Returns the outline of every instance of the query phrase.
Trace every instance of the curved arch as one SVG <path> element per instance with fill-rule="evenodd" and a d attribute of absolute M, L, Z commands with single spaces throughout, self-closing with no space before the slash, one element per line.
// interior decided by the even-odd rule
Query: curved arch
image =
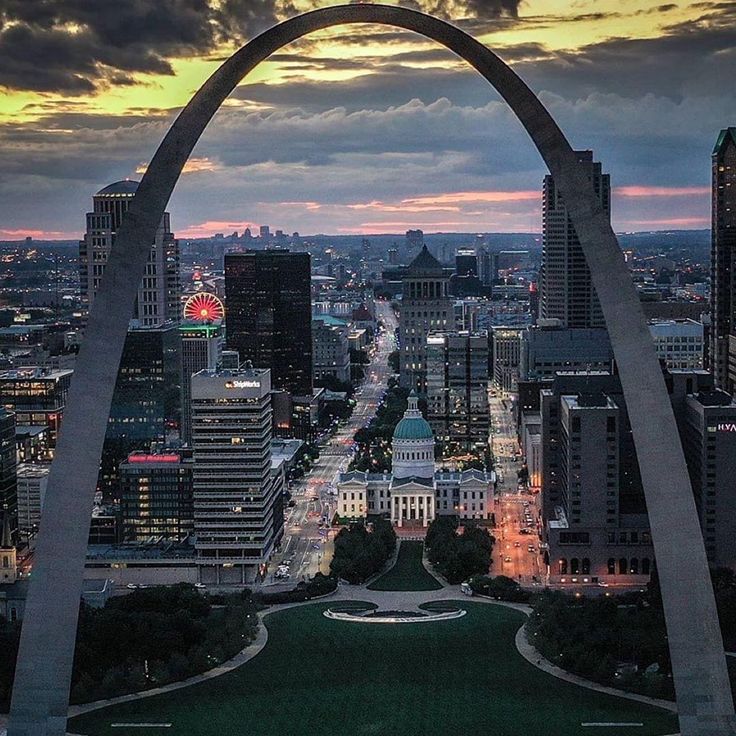
<path fill-rule="evenodd" d="M 121 228 L 100 289 L 89 315 L 87 331 L 76 365 L 67 408 L 48 487 L 19 651 L 8 736 L 64 735 L 80 592 L 83 576 L 89 516 L 117 370 L 137 287 L 144 271 L 150 244 L 183 167 L 207 124 L 233 89 L 252 69 L 280 48 L 308 33 L 339 24 L 378 23 L 417 32 L 446 46 L 476 69 L 506 100 L 532 139 L 561 192 L 586 257 L 606 321 L 628 407 L 647 502 L 667 625 L 682 734 L 686 736 L 736 734 L 732 701 L 707 562 L 690 483 L 669 398 L 638 299 L 613 232 L 561 130 L 528 86 L 494 53 L 460 29 L 428 15 L 393 6 L 353 4 L 315 10 L 283 22 L 250 41 L 223 64 L 198 91 L 173 124 L 148 167 Z"/>

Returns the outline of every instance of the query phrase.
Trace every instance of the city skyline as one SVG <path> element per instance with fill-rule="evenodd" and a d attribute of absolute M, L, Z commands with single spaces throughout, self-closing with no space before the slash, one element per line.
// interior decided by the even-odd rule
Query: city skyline
<path fill-rule="evenodd" d="M 545 169 L 501 102 L 456 57 L 418 37 L 375 27 L 362 34 L 336 29 L 321 32 L 277 54 L 237 88 L 197 147 L 170 207 L 181 237 L 206 236 L 270 222 L 286 231 L 338 233 L 399 232 L 418 226 L 427 231 L 539 231 L 539 188 Z M 611 174 L 615 230 L 687 229 L 709 226 L 709 168 L 704 162 L 734 103 L 726 81 L 734 70 L 729 30 L 733 8 L 691 2 L 653 7 L 637 0 L 621 8 L 609 2 L 568 7 L 550 0 L 480 4 L 471 2 L 433 3 L 421 0 L 420 9 L 443 13 L 500 53 L 540 95 L 579 148 L 592 148 Z M 7 61 L 0 79 L 6 93 L 0 115 L 5 191 L 0 238 L 79 238 L 77 211 L 84 211 L 90 193 L 114 180 L 139 177 L 167 126 L 189 96 L 228 53 L 268 25 L 297 11 L 332 3 L 299 1 L 292 7 L 267 1 L 248 13 L 186 2 L 165 14 L 144 3 L 126 11 L 125 22 L 138 31 L 110 43 L 105 25 L 62 1 L 47 15 L 12 5 L 3 11 L 0 57 Z M 70 53 L 47 59 L 52 41 Z M 31 59 L 18 46 L 20 37 L 35 51 Z M 41 190 L 45 207 L 35 204 Z"/>
<path fill-rule="evenodd" d="M 6 1 L 0 14 L 0 84 L 11 90 L 7 111 L 30 89 L 65 118 L 39 117 L 28 102 L 5 127 L 0 109 L 0 151 L 19 152 L 2 138 L 10 125 L 27 156 L 3 204 L 13 218 L 31 210 L 39 227 L 75 216 L 75 187 L 127 161 L 128 135 L 140 152 L 128 176 L 113 172 L 86 188 L 86 230 L 75 257 L 45 231 L 0 244 L 0 395 L 3 452 L 0 467 L 0 630 L 11 667 L 0 668 L 0 736 L 104 734 L 111 728 L 173 728 L 172 733 L 226 734 L 233 724 L 274 734 L 350 727 L 420 736 L 493 724 L 499 734 L 586 734 L 589 727 L 641 728 L 643 733 L 722 736 L 736 732 L 729 656 L 736 656 L 736 345 L 731 191 L 736 165 L 736 129 L 728 126 L 731 5 L 703 2 L 661 5 L 555 0 L 402 0 L 393 5 L 315 0 L 78 0 Z M 173 120 L 158 83 L 190 80 L 209 63 L 218 66 Z M 447 50 L 478 72 L 491 94 L 467 89 Z M 710 254 L 698 222 L 704 189 L 712 218 Z M 615 233 L 618 221 L 656 223 L 671 230 Z M 256 206 L 267 212 L 255 222 L 215 219 Z M 645 119 L 662 99 L 684 106 L 684 112 Z M 57 136 L 54 146 L 33 145 L 33 130 Z M 461 640 L 493 645 L 469 659 Z M 347 105 L 327 108 L 336 92 L 353 91 Z M 316 231 L 345 228 L 353 237 L 308 236 Z M 391 228 L 391 237 L 367 237 L 359 228 Z M 551 68 L 561 85 L 558 94 L 545 89 Z M 521 140 L 547 165 L 531 164 Z M 216 237 L 190 237 L 216 224 Z M 511 228 L 534 213 L 535 227 Z M 119 103 L 114 128 L 102 122 Z M 467 228 L 490 220 L 510 227 Z M 103 124 L 86 138 L 90 116 Z"/>

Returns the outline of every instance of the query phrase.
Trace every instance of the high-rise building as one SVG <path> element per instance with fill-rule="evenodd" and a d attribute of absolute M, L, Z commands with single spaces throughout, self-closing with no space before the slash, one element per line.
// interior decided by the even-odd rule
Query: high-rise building
<path fill-rule="evenodd" d="M 455 258 L 455 274 L 458 276 L 479 276 L 478 257 L 475 250 L 471 248 L 466 248 L 457 250 Z"/>
<path fill-rule="evenodd" d="M 522 330 L 521 336 L 520 380 L 525 381 L 550 377 L 559 372 L 567 372 L 579 370 L 596 371 L 610 371 L 613 363 L 613 352 L 607 330 L 600 328 L 591 328 L 569 329 L 562 328 L 558 320 L 543 321 L 539 325 Z"/>
<path fill-rule="evenodd" d="M 221 359 L 219 367 L 224 370 L 238 370 L 240 367 L 240 356 L 238 350 L 231 350 L 223 349 L 221 355 Z"/>
<path fill-rule="evenodd" d="M 192 376 L 192 416 L 194 460 L 194 527 L 201 582 L 217 584 L 245 584 L 264 572 L 269 556 L 283 534 L 282 473 L 273 473 L 271 458 L 272 423 L 270 375 L 268 369 L 247 369 L 236 371 L 203 371 Z"/>
<path fill-rule="evenodd" d="M 183 541 L 194 529 L 193 506 L 193 452 L 164 450 L 156 453 L 136 452 L 131 454 L 119 465 L 120 481 L 120 506 L 123 540 L 140 542 L 156 538 L 162 538 L 167 541 Z"/>
<path fill-rule="evenodd" d="M 186 443 L 191 443 L 191 375 L 205 369 L 215 369 L 221 364 L 222 356 L 223 331 L 221 324 L 185 323 L 180 326 L 182 362 L 182 396 L 181 419 L 181 439 Z"/>
<path fill-rule="evenodd" d="M 43 445 L 38 450 L 43 459 L 51 459 L 54 450 L 65 407 L 73 370 L 49 370 L 30 368 L 0 372 L 0 405 L 6 409 L 15 413 L 15 422 L 18 427 L 42 427 L 46 430 L 43 434 Z"/>
<path fill-rule="evenodd" d="M 349 332 L 347 325 L 341 321 L 327 316 L 321 316 L 314 319 L 312 323 L 314 367 L 314 376 L 317 381 L 330 377 L 344 383 L 350 381 L 350 353 L 348 336 Z"/>
<path fill-rule="evenodd" d="M 287 391 L 291 396 L 312 396 L 311 278 L 309 254 L 275 250 L 225 254 L 226 322 L 227 347 L 238 350 L 242 364 L 249 360 L 255 368 L 266 368 L 270 370 L 272 384 L 275 389 Z"/>
<path fill-rule="evenodd" d="M 579 584 L 605 582 L 617 584 L 639 584 L 645 581 L 654 566 L 650 531 L 626 407 L 617 377 L 601 372 L 572 374 L 559 373 L 540 392 L 541 436 L 541 482 L 544 541 L 547 545 L 551 582 Z"/>
<path fill-rule="evenodd" d="M 79 243 L 80 290 L 83 301 L 90 307 L 99 288 L 117 233 L 138 187 L 138 182 L 125 180 L 116 182 L 102 189 L 93 196 L 93 211 L 86 214 L 87 226 L 85 236 Z M 156 326 L 168 321 L 178 321 L 180 304 L 179 245 L 171 230 L 169 213 L 165 212 L 152 245 L 144 277 L 139 288 L 133 317 L 141 327 Z"/>
<path fill-rule="evenodd" d="M 11 524 L 11 513 L 6 509 L 0 508 L 0 585 L 11 585 L 16 582 L 18 574 L 15 541 L 13 535 Z M 17 615 L 14 608 L 8 618 L 12 621 L 16 620 Z"/>
<path fill-rule="evenodd" d="M 465 332 L 449 333 L 430 333 L 427 338 L 427 418 L 437 441 L 447 448 L 455 447 L 466 450 L 479 446 L 487 446 L 489 431 L 488 385 L 489 379 L 489 346 L 487 333 L 473 334 Z"/>
<path fill-rule="evenodd" d="M 18 508 L 18 529 L 21 540 L 27 542 L 34 537 L 38 530 L 43 505 L 45 498 L 50 470 L 50 463 L 23 463 L 18 466 L 17 473 Z"/>
<path fill-rule="evenodd" d="M 439 261 L 424 246 L 408 267 L 403 282 L 400 309 L 400 385 L 407 388 L 413 388 L 423 395 L 426 391 L 426 337 L 432 331 L 454 331 L 454 304 L 448 294 L 448 280 Z"/>
<path fill-rule="evenodd" d="M 704 325 L 700 322 L 690 319 L 673 319 L 671 320 L 654 320 L 649 322 L 649 328 L 653 338 L 658 357 L 665 362 L 668 369 L 675 370 L 699 370 L 703 368 L 704 330 Z"/>
<path fill-rule="evenodd" d="M 414 249 L 424 247 L 424 232 L 420 229 L 411 230 L 411 229 L 406 231 L 405 236 L 405 248 L 410 251 Z"/>
<path fill-rule="evenodd" d="M 267 242 L 271 239 L 270 226 L 268 225 L 261 225 L 259 229 L 259 235 L 262 240 Z"/>
<path fill-rule="evenodd" d="M 103 450 L 99 486 L 106 504 L 118 496 L 118 466 L 132 451 L 149 450 L 155 445 L 161 445 L 180 428 L 181 386 L 181 343 L 178 327 L 172 324 L 162 326 L 128 330 L 115 387 Z"/>
<path fill-rule="evenodd" d="M 712 323 L 710 352 L 711 369 L 714 375 L 716 386 L 733 394 L 735 386 L 729 376 L 729 342 L 736 348 L 736 338 L 730 341 L 729 336 L 736 335 L 736 126 L 721 130 L 712 153 L 712 221 L 710 310 Z"/>
<path fill-rule="evenodd" d="M 15 432 L 16 426 L 16 417 L 12 412 L 0 407 L 0 515 L 7 516 L 7 521 L 13 540 L 15 540 L 18 526 L 17 511 L 17 482 L 16 469 L 17 465 Z"/>
<path fill-rule="evenodd" d="M 729 394 L 721 390 L 714 390 L 687 396 L 680 424 L 682 440 L 698 511 L 709 563 L 714 567 L 736 567 L 736 536 L 734 532 L 734 520 L 736 516 L 736 491 L 733 486 L 736 475 L 736 403 Z"/>
<path fill-rule="evenodd" d="M 551 175 L 546 175 L 543 186 L 542 263 L 540 274 L 540 318 L 559 319 L 564 327 L 575 328 L 605 327 L 604 319 L 583 251 L 564 202 Z M 592 151 L 576 151 L 578 161 L 584 165 L 593 184 L 598 201 L 610 218 L 610 176 L 601 172 L 601 163 L 593 161 Z"/>
<path fill-rule="evenodd" d="M 600 372 L 558 373 L 552 380 L 538 384 L 542 451 L 541 482 L 544 541 L 548 544 L 551 582 L 594 583 L 601 581 L 617 584 L 641 583 L 634 576 L 648 576 L 652 570 L 653 554 L 644 494 L 625 400 L 618 376 Z M 665 371 L 664 378 L 676 418 L 693 489 L 709 561 L 714 566 L 736 567 L 736 544 L 733 533 L 733 519 L 736 514 L 736 497 L 731 479 L 736 472 L 736 404 L 726 392 L 712 390 L 713 378 L 705 371 Z M 534 421 L 535 408 L 531 406 L 530 419 Z"/>
<path fill-rule="evenodd" d="M 524 328 L 516 327 L 493 327 L 492 332 L 492 355 L 493 377 L 494 384 L 501 390 L 507 392 L 517 391 L 520 371 L 521 353 L 521 335 Z"/>

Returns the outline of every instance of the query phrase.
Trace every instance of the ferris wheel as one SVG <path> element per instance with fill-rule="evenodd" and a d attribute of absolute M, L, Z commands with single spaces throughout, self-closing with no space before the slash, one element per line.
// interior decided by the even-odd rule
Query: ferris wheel
<path fill-rule="evenodd" d="M 200 292 L 189 297 L 184 306 L 184 318 L 189 321 L 200 322 L 210 322 L 221 321 L 224 317 L 224 307 L 222 301 L 216 296 L 210 293 L 204 292 Z"/>

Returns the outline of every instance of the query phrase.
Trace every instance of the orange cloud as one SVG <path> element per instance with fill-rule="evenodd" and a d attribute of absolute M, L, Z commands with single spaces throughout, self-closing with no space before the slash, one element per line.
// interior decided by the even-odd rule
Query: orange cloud
<path fill-rule="evenodd" d="M 193 173 L 197 173 L 205 171 L 216 171 L 222 169 L 221 165 L 213 161 L 206 157 L 193 157 L 188 159 L 182 171 L 183 174 Z M 145 174 L 149 162 L 141 162 L 135 170 L 135 174 Z"/>

